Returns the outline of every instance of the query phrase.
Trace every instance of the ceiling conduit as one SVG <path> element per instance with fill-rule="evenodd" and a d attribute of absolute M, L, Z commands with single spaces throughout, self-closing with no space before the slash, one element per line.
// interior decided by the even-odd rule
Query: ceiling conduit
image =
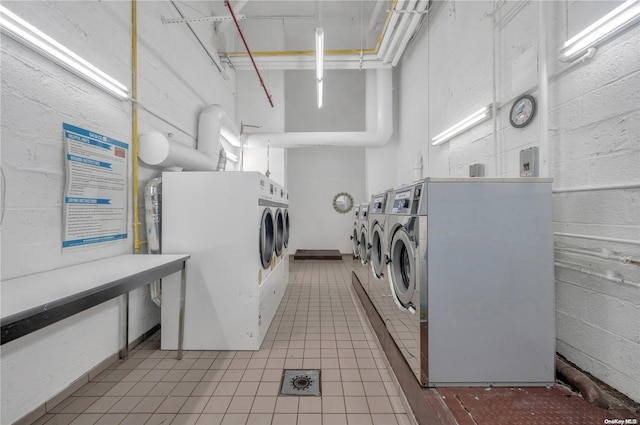
<path fill-rule="evenodd" d="M 393 133 L 393 102 L 392 69 L 377 69 L 376 74 L 376 94 L 367 92 L 366 101 L 370 103 L 375 96 L 376 102 L 375 106 L 376 116 L 375 131 L 345 132 L 298 132 L 276 133 L 251 133 L 245 134 L 244 147 L 266 147 L 268 143 L 273 147 L 331 146 L 371 147 L 385 144 L 390 140 Z"/>

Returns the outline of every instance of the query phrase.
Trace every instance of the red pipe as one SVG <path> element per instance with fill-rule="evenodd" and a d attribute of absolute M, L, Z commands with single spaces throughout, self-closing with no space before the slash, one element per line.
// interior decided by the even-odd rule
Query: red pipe
<path fill-rule="evenodd" d="M 237 19 L 233 11 L 229 1 L 226 1 L 225 3 L 230 12 L 231 15 L 238 31 L 242 40 L 256 72 L 267 97 L 272 108 L 274 105 L 270 94 L 269 94 L 262 77 L 258 69 L 245 38 L 240 27 Z"/>

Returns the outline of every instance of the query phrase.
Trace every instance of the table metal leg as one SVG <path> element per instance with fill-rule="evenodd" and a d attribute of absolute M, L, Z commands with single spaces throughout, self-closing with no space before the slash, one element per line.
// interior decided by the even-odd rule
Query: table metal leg
<path fill-rule="evenodd" d="M 178 338 L 177 360 L 182 359 L 183 355 L 183 347 L 184 329 L 185 307 L 186 281 L 186 262 L 184 262 L 181 274 L 180 301 L 179 321 Z"/>
<path fill-rule="evenodd" d="M 127 359 L 129 355 L 129 296 L 129 292 L 124 293 L 125 314 L 123 326 L 124 341 L 123 346 L 120 353 L 120 359 Z"/>

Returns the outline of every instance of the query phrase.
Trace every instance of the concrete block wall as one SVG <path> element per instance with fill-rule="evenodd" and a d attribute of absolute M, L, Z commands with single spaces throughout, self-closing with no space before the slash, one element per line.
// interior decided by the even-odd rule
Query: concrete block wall
<path fill-rule="evenodd" d="M 635 400 L 640 402 L 640 320 L 640 187 L 640 105 L 637 101 L 640 87 L 640 29 L 637 25 L 601 46 L 593 59 L 570 69 L 556 59 L 563 42 L 604 15 L 620 2 L 547 2 L 542 10 L 548 45 L 547 70 L 550 77 L 547 106 L 548 129 L 544 129 L 539 115 L 528 127 L 517 129 L 510 126 L 508 116 L 513 99 L 528 91 L 541 101 L 541 93 L 537 87 L 541 64 L 538 60 L 540 2 L 435 2 L 426 23 L 407 51 L 396 71 L 399 85 L 399 111 L 396 185 L 411 179 L 416 153 L 422 152 L 425 163 L 422 176 L 445 177 L 467 177 L 469 164 L 484 163 L 486 176 L 519 177 L 519 151 L 532 146 L 540 146 L 543 175 L 554 177 L 554 232 L 579 235 L 579 237 L 555 236 L 557 351 L 588 372 Z M 497 107 L 495 117 L 438 146 L 431 146 L 430 138 L 495 99 Z"/>
<path fill-rule="evenodd" d="M 133 200 L 129 199 L 129 237 L 126 241 L 62 251 L 62 198 L 65 180 L 62 122 L 66 122 L 101 133 L 130 144 L 132 140 L 132 103 L 118 100 L 4 35 L 1 39 L 1 140 L 1 162 L 6 184 L 2 226 L 2 280 L 121 254 L 133 253 Z M 235 82 L 233 72 L 224 80 L 189 30 L 183 25 L 162 25 L 160 17 L 179 17 L 170 2 L 138 2 L 139 48 L 139 130 L 172 133 L 175 140 L 195 146 L 198 113 L 206 104 L 219 103 L 234 117 Z M 120 320 L 123 309 L 122 300 L 115 299 L 3 346 L 0 363 L 2 378 L 2 405 L 0 423 L 12 423 L 45 403 L 102 362 L 117 353 L 120 347 Z M 131 88 L 131 2 L 17 2 L 2 2 L 7 7 L 93 64 Z M 148 288 L 132 292 L 130 299 L 130 341 L 135 340 L 160 322 L 159 309 L 149 299 Z M 141 233 L 144 242 L 144 219 L 143 188 L 147 181 L 160 172 L 142 165 L 139 178 Z M 190 6 L 188 13 L 211 14 L 203 3 Z M 213 40 L 210 34 L 201 34 L 203 40 Z"/>

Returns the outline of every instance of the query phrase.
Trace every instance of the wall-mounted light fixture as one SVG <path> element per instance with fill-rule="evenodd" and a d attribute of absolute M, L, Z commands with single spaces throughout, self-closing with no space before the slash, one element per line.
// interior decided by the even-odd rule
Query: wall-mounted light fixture
<path fill-rule="evenodd" d="M 108 75 L 47 35 L 3 6 L 0 6 L 0 27 L 2 32 L 36 52 L 46 57 L 119 99 L 124 100 L 129 99 L 129 89 L 124 85 Z"/>
<path fill-rule="evenodd" d="M 316 73 L 317 95 L 317 102 L 318 108 L 322 108 L 323 102 L 323 71 L 324 49 L 324 33 L 323 28 L 319 27 L 315 29 L 316 47 Z"/>
<path fill-rule="evenodd" d="M 640 21 L 640 0 L 627 0 L 609 13 L 570 39 L 563 45 L 560 58 L 562 61 L 567 62 L 575 58 L 589 49 L 627 28 L 631 25 Z"/>
<path fill-rule="evenodd" d="M 439 134 L 432 138 L 432 145 L 438 145 L 448 141 L 455 136 L 463 132 L 473 126 L 493 116 L 493 105 L 491 104 L 482 108 Z"/>

